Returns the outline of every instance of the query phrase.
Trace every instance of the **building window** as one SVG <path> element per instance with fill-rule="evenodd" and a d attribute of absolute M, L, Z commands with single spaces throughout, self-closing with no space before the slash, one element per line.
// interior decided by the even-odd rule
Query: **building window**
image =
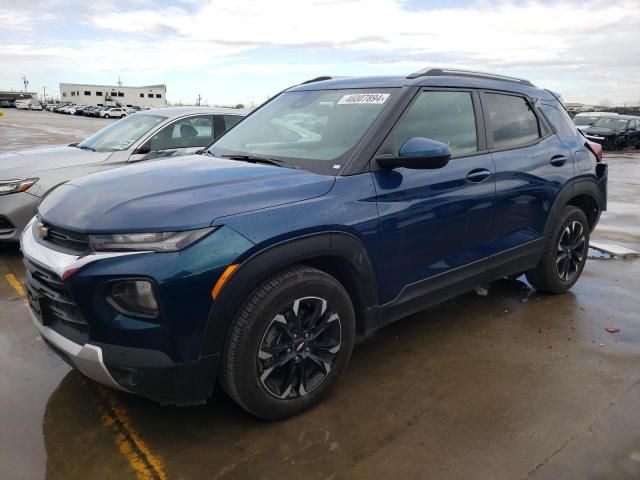
<path fill-rule="evenodd" d="M 71 96 L 75 96 L 75 91 L 72 91 L 71 94 Z"/>
<path fill-rule="evenodd" d="M 140 93 L 140 98 L 144 98 L 144 93 Z"/>
<path fill-rule="evenodd" d="M 119 97 L 124 97 L 124 93 L 122 92 L 118 92 L 117 95 Z"/>
<path fill-rule="evenodd" d="M 111 97 L 116 97 L 117 95 L 117 93 L 115 92 L 111 92 Z"/>
<path fill-rule="evenodd" d="M 76 91 L 76 95 L 79 96 L 80 96 L 80 92 L 78 91 Z"/>
<path fill-rule="evenodd" d="M 96 96 L 102 96 L 103 94 L 102 92 L 98 91 L 96 91 Z"/>
<path fill-rule="evenodd" d="M 148 96 L 148 98 L 153 98 L 153 94 L 151 93 L 149 93 Z"/>
<path fill-rule="evenodd" d="M 155 98 L 162 98 L 162 95 L 160 94 L 155 94 Z"/>
<path fill-rule="evenodd" d="M 84 95 L 87 96 L 91 96 L 91 92 L 89 91 L 84 91 Z"/>
<path fill-rule="evenodd" d="M 62 96 L 64 97 L 68 96 L 66 94 L 66 92 L 63 92 Z"/>

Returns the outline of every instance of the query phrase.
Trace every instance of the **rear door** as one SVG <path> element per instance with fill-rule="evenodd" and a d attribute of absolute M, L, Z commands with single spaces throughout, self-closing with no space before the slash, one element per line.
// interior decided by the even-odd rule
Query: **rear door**
<path fill-rule="evenodd" d="M 556 197 L 568 180 L 574 176 L 574 169 L 571 150 L 557 135 L 550 131 L 529 99 L 522 95 L 498 92 L 482 92 L 482 102 L 487 125 L 487 138 L 496 168 L 496 204 L 492 246 L 493 254 L 512 250 L 516 256 L 520 255 L 515 247 L 537 246 L 536 242 L 541 241 L 547 220 Z"/>

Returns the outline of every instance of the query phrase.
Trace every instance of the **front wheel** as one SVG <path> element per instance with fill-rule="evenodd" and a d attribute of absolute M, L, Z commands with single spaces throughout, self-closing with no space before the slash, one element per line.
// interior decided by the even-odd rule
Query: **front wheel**
<path fill-rule="evenodd" d="M 105 117 L 103 118 L 110 119 L 110 115 L 108 114 L 107 114 L 103 116 Z"/>
<path fill-rule="evenodd" d="M 122 118 L 120 119 L 125 118 L 126 115 L 124 114 L 123 114 L 119 117 Z"/>
<path fill-rule="evenodd" d="M 543 255 L 537 266 L 526 273 L 527 280 L 538 290 L 551 293 L 561 293 L 571 288 L 581 275 L 587 258 L 590 233 L 590 226 L 585 214 L 580 208 L 573 206 L 565 206 L 560 212 L 551 229 Z"/>
<path fill-rule="evenodd" d="M 262 419 L 278 419 L 293 416 L 313 406 L 337 380 L 349 362 L 355 338 L 355 315 L 349 295 L 337 280 L 324 272 L 305 266 L 295 266 L 271 277 L 250 294 L 234 320 L 229 332 L 223 354 L 221 381 L 226 392 L 247 411 Z"/>

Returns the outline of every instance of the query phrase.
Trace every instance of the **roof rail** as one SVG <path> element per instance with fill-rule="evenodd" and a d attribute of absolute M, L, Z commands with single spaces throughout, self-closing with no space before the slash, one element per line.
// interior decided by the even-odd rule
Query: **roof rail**
<path fill-rule="evenodd" d="M 453 69 L 431 68 L 426 68 L 410 74 L 405 78 L 409 79 L 413 79 L 425 76 L 455 76 L 475 78 L 480 78 L 504 81 L 532 87 L 536 86 L 528 80 L 501 75 L 474 71 Z"/>
<path fill-rule="evenodd" d="M 312 83 L 320 81 L 330 80 L 339 77 L 327 76 L 319 76 L 308 80 L 301 83 L 301 85 L 306 84 Z"/>

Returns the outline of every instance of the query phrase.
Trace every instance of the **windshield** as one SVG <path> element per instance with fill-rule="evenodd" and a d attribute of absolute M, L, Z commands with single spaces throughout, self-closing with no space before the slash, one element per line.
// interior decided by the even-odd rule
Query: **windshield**
<path fill-rule="evenodd" d="M 624 119 L 615 118 L 607 117 L 601 117 L 592 124 L 593 127 L 598 127 L 612 129 L 617 130 L 621 130 L 625 128 L 627 124 L 628 120 Z"/>
<path fill-rule="evenodd" d="M 574 119 L 574 125 L 579 126 L 591 125 L 600 117 L 582 116 L 576 116 Z"/>
<path fill-rule="evenodd" d="M 151 129 L 166 119 L 166 117 L 155 115 L 136 114 L 115 122 L 99 131 L 82 142 L 77 146 L 84 148 L 102 152 L 118 151 L 127 149 Z"/>
<path fill-rule="evenodd" d="M 392 89 L 360 90 L 333 90 L 285 92 L 245 119 L 210 147 L 209 153 L 216 156 L 231 155 L 241 155 L 281 160 L 283 164 L 329 173 L 340 169 L 353 149 L 371 126 L 385 106 L 390 103 Z"/>

